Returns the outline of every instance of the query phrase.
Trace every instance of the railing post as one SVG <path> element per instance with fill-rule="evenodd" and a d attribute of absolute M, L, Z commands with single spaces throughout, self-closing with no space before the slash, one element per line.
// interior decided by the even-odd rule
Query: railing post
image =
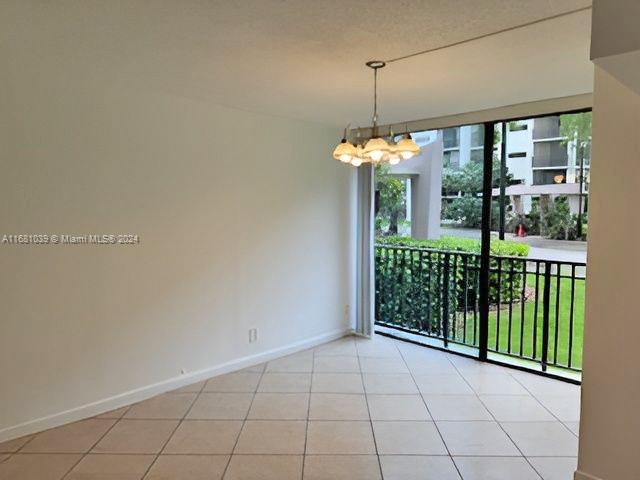
<path fill-rule="evenodd" d="M 543 295 L 543 319 L 541 365 L 543 372 L 547 370 L 548 354 L 549 330 L 550 291 L 551 283 L 551 262 L 545 262 L 544 284 Z"/>
<path fill-rule="evenodd" d="M 484 123 L 483 172 L 482 208 L 481 227 L 481 241 L 479 281 L 479 296 L 478 303 L 480 319 L 479 332 L 479 348 L 478 359 L 487 361 L 488 353 L 489 331 L 489 292 L 490 270 L 491 203 L 492 197 L 492 176 L 494 129 L 494 123 L 490 122 Z"/>
<path fill-rule="evenodd" d="M 443 336 L 444 346 L 448 347 L 449 325 L 449 295 L 450 257 L 449 252 L 443 255 L 444 263 L 443 267 L 442 304 L 442 316 Z"/>

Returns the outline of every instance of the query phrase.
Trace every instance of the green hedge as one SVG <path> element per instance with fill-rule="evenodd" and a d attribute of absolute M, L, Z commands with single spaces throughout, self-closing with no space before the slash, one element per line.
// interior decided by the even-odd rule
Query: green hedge
<path fill-rule="evenodd" d="M 420 240 L 404 237 L 381 237 L 376 240 L 376 320 L 423 331 L 436 336 L 443 335 L 443 304 L 448 303 L 449 327 L 448 335 L 450 339 L 470 343 L 469 339 L 462 339 L 465 333 L 460 318 L 467 312 L 475 311 L 479 290 L 480 244 L 479 240 L 450 237 L 444 237 L 438 240 Z M 497 269 L 499 261 L 503 273 L 491 272 L 489 282 L 489 301 L 493 304 L 510 302 L 519 299 L 523 280 L 522 270 L 523 262 L 517 259 L 496 257 L 527 257 L 529 249 L 528 245 L 510 241 L 491 240 L 491 269 Z M 412 251 L 394 247 L 414 247 L 428 249 L 427 251 Z M 462 255 L 467 252 L 474 255 Z"/>
<path fill-rule="evenodd" d="M 463 252 L 480 253 L 481 245 L 479 240 L 473 239 L 454 237 L 442 237 L 437 240 L 421 240 L 408 237 L 390 236 L 388 237 L 376 237 L 376 244 L 386 245 L 403 246 Z M 498 240 L 492 239 L 490 246 L 491 255 L 523 257 L 527 256 L 529 252 L 529 245 L 507 240 Z"/>

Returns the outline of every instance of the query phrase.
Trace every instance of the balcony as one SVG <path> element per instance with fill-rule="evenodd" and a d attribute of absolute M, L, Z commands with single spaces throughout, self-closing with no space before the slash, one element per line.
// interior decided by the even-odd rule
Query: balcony
<path fill-rule="evenodd" d="M 533 138 L 534 142 L 536 140 L 552 138 L 556 138 L 560 137 L 560 116 L 552 116 L 539 118 L 534 119 Z"/>
<path fill-rule="evenodd" d="M 488 331 L 487 351 L 491 360 L 576 379 L 582 367 L 582 341 L 586 263 L 503 256 L 494 253 L 490 255 Z M 400 332 L 415 341 L 476 356 L 480 348 L 480 255 L 475 253 L 384 245 L 378 244 L 375 251 L 376 285 L 375 319 L 377 325 L 387 333 Z"/>

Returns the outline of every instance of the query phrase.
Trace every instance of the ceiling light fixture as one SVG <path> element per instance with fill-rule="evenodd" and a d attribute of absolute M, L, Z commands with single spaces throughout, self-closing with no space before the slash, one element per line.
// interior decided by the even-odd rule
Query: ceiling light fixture
<path fill-rule="evenodd" d="M 393 137 L 393 132 L 389 131 L 389 141 L 378 134 L 377 89 L 377 76 L 378 70 L 387 64 L 383 61 L 370 61 L 365 64 L 374 71 L 374 103 L 371 136 L 363 146 L 357 141 L 355 147 L 348 139 L 348 126 L 345 130 L 342 140 L 334 149 L 333 156 L 336 160 L 358 167 L 364 163 L 369 163 L 377 164 L 385 162 L 395 166 L 402 160 L 406 160 L 420 153 L 420 148 L 413 140 L 408 132 L 404 134 L 403 138 L 396 144 Z M 358 129 L 358 138 L 361 133 Z"/>

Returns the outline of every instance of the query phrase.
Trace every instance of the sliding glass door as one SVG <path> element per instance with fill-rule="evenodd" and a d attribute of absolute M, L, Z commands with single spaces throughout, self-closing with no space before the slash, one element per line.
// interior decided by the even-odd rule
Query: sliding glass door
<path fill-rule="evenodd" d="M 590 153 L 590 112 L 574 113 L 417 132 L 412 135 L 423 151 L 419 156 L 395 166 L 380 166 L 375 168 L 375 318 L 377 331 L 486 360 L 570 377 L 581 370 L 582 339 Z"/>

